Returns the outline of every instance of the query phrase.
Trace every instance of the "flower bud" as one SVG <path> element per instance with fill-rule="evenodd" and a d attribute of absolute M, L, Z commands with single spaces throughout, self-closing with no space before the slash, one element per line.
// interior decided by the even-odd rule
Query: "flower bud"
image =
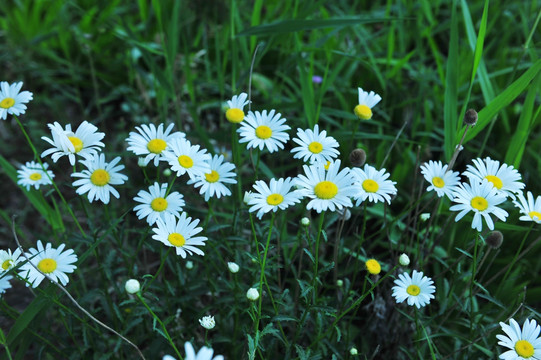
<path fill-rule="evenodd" d="M 367 270 L 370 274 L 375 275 L 379 274 L 381 271 L 381 266 L 377 260 L 373 259 L 370 259 L 366 261 L 365 264 Z"/>
<path fill-rule="evenodd" d="M 343 285 L 343 280 L 339 279 L 336 281 L 336 284 L 338 287 L 342 287 Z"/>
<path fill-rule="evenodd" d="M 125 290 L 130 294 L 134 294 L 140 291 L 140 284 L 138 280 L 134 279 L 129 279 L 125 284 Z"/>
<path fill-rule="evenodd" d="M 403 266 L 408 266 L 410 264 L 410 260 L 407 254 L 404 253 L 400 255 L 399 260 L 399 264 Z"/>
<path fill-rule="evenodd" d="M 165 169 L 164 169 L 162 173 L 163 173 L 164 176 L 169 177 L 172 173 L 171 169 L 167 168 Z"/>
<path fill-rule="evenodd" d="M 301 224 L 304 226 L 309 226 L 310 224 L 310 219 L 306 217 L 303 217 L 301 220 Z"/>
<path fill-rule="evenodd" d="M 208 330 L 213 329 L 215 326 L 215 321 L 213 316 L 206 316 L 201 319 L 199 319 L 199 322 L 201 326 Z"/>
<path fill-rule="evenodd" d="M 256 301 L 259 297 L 259 293 L 257 289 L 253 288 L 251 288 L 247 291 L 246 295 L 248 299 L 252 301 Z"/>
<path fill-rule="evenodd" d="M 359 355 L 358 354 L 358 350 L 354 347 L 353 346 L 350 350 L 350 354 L 353 356 Z"/>
<path fill-rule="evenodd" d="M 187 261 L 185 265 L 186 269 L 190 270 L 193 269 L 194 265 L 192 261 Z"/>
<path fill-rule="evenodd" d="M 430 219 L 431 214 L 429 213 L 423 213 L 421 214 L 420 215 L 420 220 L 424 222 L 428 220 L 429 219 Z"/>
<path fill-rule="evenodd" d="M 239 270 L 239 265 L 233 262 L 228 262 L 227 264 L 230 272 L 233 273 L 237 273 Z"/>
<path fill-rule="evenodd" d="M 148 165 L 145 162 L 145 158 L 143 157 L 139 157 L 138 160 L 138 166 L 142 168 L 146 167 Z"/>
<path fill-rule="evenodd" d="M 244 195 L 244 196 L 243 200 L 246 205 L 248 205 L 248 204 L 251 199 L 253 195 L 251 191 L 246 191 Z"/>

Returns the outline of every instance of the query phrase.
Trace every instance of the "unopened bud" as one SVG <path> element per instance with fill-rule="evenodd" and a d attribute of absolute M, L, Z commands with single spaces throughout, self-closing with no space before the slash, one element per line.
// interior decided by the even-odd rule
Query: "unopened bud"
<path fill-rule="evenodd" d="M 249 300 L 254 301 L 258 299 L 259 298 L 259 294 L 258 290 L 254 288 L 250 288 L 247 292 L 247 294 L 246 295 Z"/>
<path fill-rule="evenodd" d="M 503 241 L 503 234 L 499 231 L 493 231 L 487 236 L 485 240 L 487 244 L 488 245 L 493 248 L 498 249 L 501 245 Z"/>
<path fill-rule="evenodd" d="M 227 264 L 230 272 L 233 273 L 237 273 L 239 270 L 239 265 L 233 262 L 228 262 Z"/>
<path fill-rule="evenodd" d="M 354 347 L 353 346 L 350 350 L 350 354 L 353 356 L 359 355 L 358 354 L 358 350 Z"/>
<path fill-rule="evenodd" d="M 134 279 L 129 279 L 131 280 L 126 281 L 125 286 L 125 290 L 130 294 L 134 294 L 140 291 L 140 284 L 138 280 Z"/>
<path fill-rule="evenodd" d="M 167 168 L 163 170 L 163 174 L 164 176 L 169 177 L 172 173 L 171 169 Z"/>
<path fill-rule="evenodd" d="M 404 253 L 400 255 L 399 260 L 399 264 L 403 266 L 408 266 L 410 264 L 410 260 L 407 254 Z"/>
<path fill-rule="evenodd" d="M 466 111 L 464 118 L 464 123 L 468 125 L 472 126 L 476 125 L 478 118 L 478 114 L 474 109 L 470 109 Z"/>
<path fill-rule="evenodd" d="M 365 164 L 366 160 L 366 153 L 363 149 L 357 148 L 352 151 L 349 156 L 350 164 L 351 162 L 352 166 L 361 167 Z"/>

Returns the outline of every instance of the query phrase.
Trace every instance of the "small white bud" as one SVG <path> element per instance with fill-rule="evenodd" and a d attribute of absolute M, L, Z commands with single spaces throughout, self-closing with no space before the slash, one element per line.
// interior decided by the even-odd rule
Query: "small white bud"
<path fill-rule="evenodd" d="M 227 264 L 230 272 L 233 273 L 237 273 L 239 270 L 239 265 L 233 262 L 228 262 Z"/>
<path fill-rule="evenodd" d="M 189 270 L 193 269 L 194 265 L 192 261 L 187 261 L 185 267 Z"/>
<path fill-rule="evenodd" d="M 146 164 L 145 163 L 145 158 L 143 157 L 139 157 L 138 160 L 138 166 L 142 168 L 146 167 L 148 165 Z"/>
<path fill-rule="evenodd" d="M 354 347 L 353 346 L 350 350 L 350 354 L 353 356 L 358 355 L 358 350 Z"/>
<path fill-rule="evenodd" d="M 244 195 L 244 196 L 243 200 L 246 205 L 248 205 L 248 204 L 251 199 L 253 195 L 251 191 L 246 191 Z"/>
<path fill-rule="evenodd" d="M 162 173 L 163 173 L 164 176 L 169 177 L 172 173 L 171 169 L 167 168 L 165 169 L 164 169 Z"/>
<path fill-rule="evenodd" d="M 201 319 L 199 319 L 199 322 L 201 326 L 208 330 L 213 329 L 215 326 L 215 321 L 213 316 L 206 316 Z"/>
<path fill-rule="evenodd" d="M 301 224 L 304 226 L 309 226 L 310 224 L 310 219 L 306 217 L 303 217 L 301 220 Z"/>
<path fill-rule="evenodd" d="M 258 299 L 259 298 L 259 294 L 258 290 L 254 288 L 250 288 L 247 292 L 247 294 L 246 295 L 249 300 L 254 301 Z"/>
<path fill-rule="evenodd" d="M 430 213 L 423 213 L 419 215 L 421 216 L 420 217 L 421 221 L 425 222 L 426 221 L 431 218 L 429 217 L 431 216 Z"/>
<path fill-rule="evenodd" d="M 140 291 L 140 284 L 138 280 L 134 279 L 129 279 L 125 284 L 125 290 L 130 294 L 134 294 Z"/>
<path fill-rule="evenodd" d="M 410 264 L 410 260 L 407 254 L 404 253 L 400 255 L 399 260 L 399 264 L 403 266 L 408 266 Z"/>
<path fill-rule="evenodd" d="M 339 279 L 336 281 L 336 284 L 338 287 L 342 287 L 343 285 L 343 280 Z"/>
<path fill-rule="evenodd" d="M 176 360 L 173 356 L 169 355 L 164 355 L 162 359 L 163 360 Z"/>

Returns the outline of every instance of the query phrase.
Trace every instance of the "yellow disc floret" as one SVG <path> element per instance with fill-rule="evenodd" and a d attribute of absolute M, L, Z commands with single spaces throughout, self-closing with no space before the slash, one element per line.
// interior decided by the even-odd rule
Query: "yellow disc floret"
<path fill-rule="evenodd" d="M 166 199 L 162 197 L 158 197 L 158 198 L 153 199 L 151 203 L 151 207 L 154 211 L 161 212 L 167 209 L 168 205 L 168 203 Z"/>
<path fill-rule="evenodd" d="M 205 173 L 205 178 L 207 182 L 212 183 L 214 183 L 218 181 L 220 177 L 218 172 L 214 170 L 211 170 L 211 172 L 206 174 Z"/>
<path fill-rule="evenodd" d="M 529 341 L 525 340 L 518 340 L 515 344 L 515 350 L 518 355 L 524 358 L 529 358 L 533 356 L 534 354 L 534 348 L 532 344 Z"/>
<path fill-rule="evenodd" d="M 181 247 L 184 246 L 186 241 L 185 240 L 184 236 L 178 233 L 171 233 L 168 237 L 168 241 L 173 245 L 177 247 Z"/>
<path fill-rule="evenodd" d="M 9 109 L 10 108 L 15 104 L 15 100 L 13 98 L 7 97 L 0 101 L 0 107 L 5 109 Z"/>
<path fill-rule="evenodd" d="M 3 270 L 7 270 L 11 267 L 12 263 L 12 260 L 10 259 L 8 259 L 4 261 L 1 266 Z"/>
<path fill-rule="evenodd" d="M 493 186 L 497 188 L 497 189 L 501 189 L 503 186 L 501 179 L 496 176 L 492 175 L 488 175 L 484 177 L 486 179 L 493 184 Z"/>
<path fill-rule="evenodd" d="M 274 206 L 281 204 L 283 201 L 283 197 L 281 194 L 275 193 L 268 196 L 267 195 L 267 199 L 266 199 L 268 204 Z"/>
<path fill-rule="evenodd" d="M 378 261 L 374 259 L 368 259 L 365 264 L 367 271 L 371 274 L 376 275 L 380 273 L 381 271 L 381 267 Z"/>
<path fill-rule="evenodd" d="M 314 188 L 314 194 L 320 199 L 324 199 L 326 200 L 334 198 L 337 195 L 338 191 L 338 187 L 333 182 L 329 181 L 322 181 L 317 184 Z"/>
<path fill-rule="evenodd" d="M 40 271 L 47 274 L 51 273 L 55 271 L 57 267 L 57 263 L 54 259 L 50 258 L 45 258 L 40 261 L 37 266 Z"/>
<path fill-rule="evenodd" d="M 536 217 L 538 221 L 541 221 L 541 213 L 536 211 L 532 211 L 528 213 L 528 214 L 532 220 L 536 220 Z"/>
<path fill-rule="evenodd" d="M 186 155 L 182 155 L 178 157 L 178 161 L 181 166 L 185 168 L 190 168 L 193 166 L 193 162 L 192 158 Z"/>
<path fill-rule="evenodd" d="M 434 177 L 433 176 L 432 182 L 435 187 L 439 188 L 443 188 L 445 185 L 445 184 L 444 180 L 440 177 L 436 177 L 438 176 Z"/>
<path fill-rule="evenodd" d="M 29 179 L 33 181 L 37 181 L 41 179 L 42 178 L 41 174 L 36 172 L 37 173 L 33 173 L 29 175 Z"/>
<path fill-rule="evenodd" d="M 412 284 L 407 287 L 406 292 L 410 295 L 414 296 L 418 296 L 420 293 L 420 287 L 416 285 Z"/>
<path fill-rule="evenodd" d="M 231 108 L 226 111 L 226 118 L 229 122 L 234 123 L 239 123 L 243 121 L 245 115 L 243 111 L 241 109 L 235 108 Z"/>
<path fill-rule="evenodd" d="M 74 147 L 74 152 L 77 153 L 83 149 L 83 144 L 82 140 L 77 137 L 73 136 L 69 136 L 71 137 L 68 137 L 69 141 L 71 142 Z"/>
<path fill-rule="evenodd" d="M 147 145 L 147 149 L 152 153 L 156 154 L 160 154 L 167 147 L 167 143 L 162 139 L 153 139 L 149 141 Z"/>
<path fill-rule="evenodd" d="M 316 141 L 312 142 L 311 142 L 308 147 L 309 151 L 315 154 L 316 154 L 320 153 L 323 149 L 323 148 L 322 144 Z"/>
<path fill-rule="evenodd" d="M 257 127 L 255 131 L 257 137 L 260 139 L 264 140 L 270 138 L 272 135 L 272 131 L 269 126 L 263 125 L 261 125 Z"/>
<path fill-rule="evenodd" d="M 367 120 L 372 118 L 372 112 L 371 108 L 366 105 L 359 104 L 354 108 L 354 112 L 356 116 L 360 118 L 360 119 Z"/>
<path fill-rule="evenodd" d="M 104 186 L 108 184 L 110 179 L 110 175 L 109 174 L 106 170 L 102 169 L 96 169 L 92 174 L 90 178 L 90 180 L 94 185 L 99 186 Z"/>
<path fill-rule="evenodd" d="M 362 187 L 366 192 L 373 193 L 377 192 L 379 188 L 379 186 L 377 182 L 371 179 L 367 179 L 363 181 L 362 186 Z"/>
<path fill-rule="evenodd" d="M 472 208 L 482 211 L 486 210 L 488 207 L 488 201 L 484 198 L 479 196 L 475 196 L 471 201 L 471 204 Z"/>

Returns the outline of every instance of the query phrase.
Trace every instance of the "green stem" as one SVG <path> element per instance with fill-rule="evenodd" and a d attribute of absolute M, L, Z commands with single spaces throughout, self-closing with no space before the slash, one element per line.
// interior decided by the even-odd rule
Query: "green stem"
<path fill-rule="evenodd" d="M 165 263 L 167 258 L 171 251 L 171 248 L 169 248 L 164 256 L 162 256 L 162 259 L 159 267 L 156 273 L 151 279 L 147 286 L 145 287 L 150 288 L 150 286 L 159 275 L 164 266 Z"/>
<path fill-rule="evenodd" d="M 265 248 L 262 261 L 261 262 L 261 269 L 259 285 L 259 292 L 260 296 L 259 298 L 257 318 L 254 330 L 257 334 L 259 328 L 259 324 L 261 317 L 263 290 L 263 284 L 264 284 L 263 280 L 265 271 L 267 255 L 270 243 L 270 241 L 274 224 L 275 216 L 276 213 L 273 212 L 269 229 Z"/>
<path fill-rule="evenodd" d="M 316 237 L 315 252 L 314 273 L 312 283 L 312 287 L 314 288 L 313 293 L 313 301 L 315 305 L 317 297 L 318 277 L 319 255 L 319 249 L 320 239 L 322 231 L 324 220 L 325 215 L 325 211 L 323 211 L 320 216 L 319 222 L 318 225 L 318 232 Z"/>
<path fill-rule="evenodd" d="M 525 243 L 526 239 L 530 233 L 534 226 L 535 222 L 532 222 L 532 224 L 526 233 L 522 240 L 520 245 L 511 262 L 509 265 L 508 269 L 504 275 L 502 283 L 505 283 L 518 257 Z"/>

